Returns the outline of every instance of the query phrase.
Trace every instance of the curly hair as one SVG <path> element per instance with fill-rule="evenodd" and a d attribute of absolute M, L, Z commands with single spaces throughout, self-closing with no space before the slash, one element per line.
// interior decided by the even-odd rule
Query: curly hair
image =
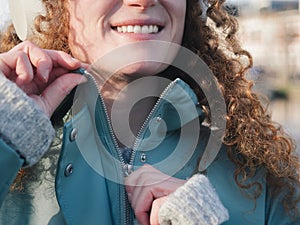
<path fill-rule="evenodd" d="M 234 176 L 236 183 L 240 188 L 245 189 L 254 190 L 252 196 L 256 200 L 262 192 L 262 184 L 255 181 L 250 181 L 255 175 L 257 171 L 263 168 L 266 170 L 266 179 L 270 187 L 273 194 L 277 194 L 285 188 L 287 191 L 283 203 L 290 215 L 295 216 L 299 214 L 296 204 L 300 201 L 300 196 L 295 190 L 300 187 L 299 176 L 299 158 L 296 153 L 296 147 L 293 140 L 285 133 L 281 126 L 272 121 L 267 109 L 263 104 L 258 94 L 252 92 L 253 82 L 245 78 L 248 69 L 252 68 L 253 62 L 252 56 L 242 48 L 237 38 L 238 24 L 236 19 L 228 14 L 223 7 L 225 0 L 214 0 L 208 1 L 210 6 L 207 11 L 208 22 L 206 23 L 198 19 L 202 12 L 197 3 L 199 0 L 190 0 L 188 3 L 188 13 L 186 20 L 186 28 L 183 45 L 197 54 L 204 60 L 213 72 L 219 82 L 227 107 L 227 120 L 226 133 L 222 142 L 227 146 L 227 151 L 229 158 L 236 164 Z"/>
<path fill-rule="evenodd" d="M 244 77 L 253 64 L 252 56 L 242 48 L 237 38 L 238 24 L 236 19 L 224 10 L 224 0 L 207 0 L 209 7 L 206 12 L 207 20 L 201 19 L 202 9 L 199 4 L 199 0 L 187 0 L 187 13 L 185 23 L 185 30 L 182 45 L 192 51 L 204 60 L 216 77 L 224 96 L 227 108 L 227 126 L 223 142 L 227 147 L 227 154 L 235 165 L 234 177 L 237 184 L 241 189 L 254 190 L 251 196 L 254 200 L 258 198 L 262 192 L 262 184 L 252 179 L 258 171 L 262 169 L 266 171 L 266 179 L 274 195 L 282 191 L 287 190 L 283 203 L 290 215 L 297 215 L 296 203 L 300 201 L 300 196 L 294 191 L 300 187 L 299 176 L 299 159 L 296 154 L 294 141 L 282 130 L 281 126 L 272 121 L 258 94 L 252 91 L 253 83 Z M 69 26 L 68 13 L 63 0 L 43 0 L 47 12 L 46 16 L 39 16 L 35 22 L 36 35 L 31 36 L 31 40 L 40 47 L 59 50 L 72 54 L 68 46 L 68 32 Z M 20 42 L 12 26 L 1 36 L 0 52 L 7 51 Z M 203 97 L 199 93 L 199 100 Z"/>

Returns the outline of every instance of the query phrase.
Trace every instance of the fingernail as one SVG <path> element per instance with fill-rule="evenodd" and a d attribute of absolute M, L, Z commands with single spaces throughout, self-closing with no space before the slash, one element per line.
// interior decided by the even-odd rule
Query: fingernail
<path fill-rule="evenodd" d="M 48 79 L 50 71 L 49 69 L 45 69 L 41 74 L 41 78 L 42 78 L 44 82 L 48 82 Z"/>
<path fill-rule="evenodd" d="M 73 63 L 80 63 L 80 61 L 78 59 L 71 57 L 68 59 L 68 62 L 72 64 Z"/>

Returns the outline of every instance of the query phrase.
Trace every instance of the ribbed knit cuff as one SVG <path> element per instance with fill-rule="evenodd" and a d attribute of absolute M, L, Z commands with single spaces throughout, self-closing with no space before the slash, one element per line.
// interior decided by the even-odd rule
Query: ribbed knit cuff
<path fill-rule="evenodd" d="M 159 210 L 159 223 L 162 225 L 207 225 L 217 225 L 222 223 L 229 219 L 228 211 L 222 204 L 217 194 L 207 178 L 201 174 L 196 174 L 167 198 L 166 202 L 163 204 Z"/>
<path fill-rule="evenodd" d="M 25 160 L 24 166 L 31 166 L 37 162 L 49 148 L 55 135 L 55 132 L 49 119 L 43 111 L 35 104 L 33 100 L 28 97 L 16 84 L 10 81 L 0 74 L 0 138 L 17 151 Z"/>

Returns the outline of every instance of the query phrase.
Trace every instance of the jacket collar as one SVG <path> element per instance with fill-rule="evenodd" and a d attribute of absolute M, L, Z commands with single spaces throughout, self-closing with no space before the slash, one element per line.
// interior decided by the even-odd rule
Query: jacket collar
<path fill-rule="evenodd" d="M 167 127 L 167 131 L 173 131 L 179 129 L 190 122 L 198 118 L 201 123 L 205 118 L 205 113 L 202 108 L 198 101 L 197 97 L 195 93 L 188 84 L 186 84 L 182 79 L 177 78 L 169 84 L 162 94 L 160 101 L 161 101 L 156 110 L 155 116 L 162 119 Z"/>
<path fill-rule="evenodd" d="M 206 115 L 198 101 L 197 97 L 195 93 L 190 87 L 189 85 L 179 78 L 177 78 L 168 85 L 162 93 L 160 97 L 149 116 L 153 118 L 158 118 L 164 121 L 163 126 L 160 128 L 164 130 L 166 125 L 167 131 L 173 131 L 179 129 L 193 120 L 198 119 L 201 123 L 205 119 L 205 115 Z M 75 96 L 72 108 L 72 113 L 74 117 L 83 107 L 88 106 L 91 116 L 98 116 L 95 113 L 96 106 L 99 100 L 99 89 L 95 80 L 91 75 L 87 74 L 88 82 L 85 83 L 78 86 Z"/>

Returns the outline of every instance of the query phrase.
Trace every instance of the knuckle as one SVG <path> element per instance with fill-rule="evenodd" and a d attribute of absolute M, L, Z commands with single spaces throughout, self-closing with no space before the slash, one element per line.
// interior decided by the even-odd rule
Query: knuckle
<path fill-rule="evenodd" d="M 30 48 L 36 47 L 31 41 L 27 40 L 23 41 L 19 46 L 16 47 L 21 47 L 23 49 L 32 49 Z"/>
<path fill-rule="evenodd" d="M 60 59 L 58 58 L 62 59 L 71 58 L 71 56 L 65 52 L 58 50 L 60 51 L 53 51 L 56 55 L 57 58 Z"/>
<path fill-rule="evenodd" d="M 27 54 L 21 51 L 17 51 L 14 53 L 16 56 L 16 57 L 23 60 L 28 58 Z"/>
<path fill-rule="evenodd" d="M 67 54 L 67 53 L 60 50 L 58 51 L 57 52 L 57 53 L 63 56 L 69 56 L 69 54 Z"/>
<path fill-rule="evenodd" d="M 141 167 L 147 169 L 148 169 L 152 167 L 150 164 L 145 164 Z"/>
<path fill-rule="evenodd" d="M 29 56 L 24 52 L 19 50 L 15 52 L 12 53 L 16 56 L 14 56 L 16 59 L 18 64 L 19 63 L 25 63 L 25 64 L 29 62 L 30 62 Z"/>
<path fill-rule="evenodd" d="M 140 207 L 136 208 L 135 209 L 135 214 L 137 218 L 141 218 L 142 217 L 144 213 L 141 209 Z"/>

